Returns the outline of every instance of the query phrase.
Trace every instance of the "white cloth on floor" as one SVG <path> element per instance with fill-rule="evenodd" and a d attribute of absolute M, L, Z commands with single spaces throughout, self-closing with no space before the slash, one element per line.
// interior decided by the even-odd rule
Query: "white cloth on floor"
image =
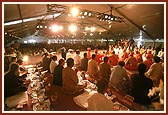
<path fill-rule="evenodd" d="M 87 91 L 85 92 L 84 93 L 73 98 L 74 102 L 78 105 L 84 108 L 88 108 L 88 101 L 87 103 L 88 98 L 94 94 L 94 93 L 98 91 L 94 91 L 88 92 Z"/>
<path fill-rule="evenodd" d="M 28 99 L 27 91 L 23 92 L 21 92 L 13 96 L 9 97 L 5 100 L 5 104 L 10 108 L 16 107 L 16 106 L 20 104 L 24 104 L 27 103 Z"/>

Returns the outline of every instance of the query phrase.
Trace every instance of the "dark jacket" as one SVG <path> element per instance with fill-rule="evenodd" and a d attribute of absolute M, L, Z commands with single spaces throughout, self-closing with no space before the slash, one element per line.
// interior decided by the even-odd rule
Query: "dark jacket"
<path fill-rule="evenodd" d="M 132 86 L 131 90 L 130 95 L 134 97 L 134 102 L 136 102 L 144 105 L 149 104 L 151 103 L 151 99 L 148 97 L 149 89 L 152 89 L 153 85 L 153 84 L 152 80 L 148 78 L 143 74 L 135 74 L 137 75 L 133 75 L 132 78 L 132 83 L 131 81 Z"/>
<path fill-rule="evenodd" d="M 53 84 L 55 85 L 62 86 L 62 72 L 64 67 L 61 65 L 57 65 L 54 70 L 53 75 Z"/>
<path fill-rule="evenodd" d="M 11 96 L 12 96 L 20 92 L 26 91 L 28 89 L 26 87 L 22 85 L 23 82 L 18 79 L 18 75 L 17 77 L 13 72 L 8 72 L 4 77 L 4 96 L 5 98 Z"/>

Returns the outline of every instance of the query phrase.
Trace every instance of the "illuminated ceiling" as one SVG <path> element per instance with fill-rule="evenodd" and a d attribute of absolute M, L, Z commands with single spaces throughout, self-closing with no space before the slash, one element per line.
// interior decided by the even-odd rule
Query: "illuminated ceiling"
<path fill-rule="evenodd" d="M 37 3 L 20 4 L 16 4 L 13 2 L 12 4 L 8 3 L 4 3 L 4 31 L 5 41 L 8 37 L 13 40 L 20 39 L 30 35 L 39 35 L 47 37 L 55 36 L 59 35 L 60 36 L 69 36 L 73 33 L 68 32 L 68 27 L 71 23 L 77 25 L 78 31 L 74 34 L 80 37 L 92 33 L 98 36 L 102 33 L 102 35 L 108 38 L 110 37 L 116 39 L 123 37 L 131 38 L 134 37 L 138 37 L 141 29 L 145 38 L 150 39 L 157 39 L 164 38 L 164 4 L 139 4 L 141 3 L 134 4 L 130 3 L 126 4 L 114 3 L 109 4 L 91 3 L 70 4 L 66 3 L 60 4 L 43 4 Z M 55 23 L 62 26 L 63 30 L 59 32 L 55 33 L 50 31 L 49 27 L 51 23 Z M 70 9 L 76 6 L 79 10 L 79 17 L 74 17 L 70 16 Z M 90 28 L 95 27 L 96 28 L 94 32 L 89 31 L 85 28 Z M 112 19 L 110 16 L 118 17 L 119 20 Z M 17 22 L 17 24 L 13 24 L 13 22 Z M 40 24 L 42 24 L 42 28 L 41 29 Z"/>

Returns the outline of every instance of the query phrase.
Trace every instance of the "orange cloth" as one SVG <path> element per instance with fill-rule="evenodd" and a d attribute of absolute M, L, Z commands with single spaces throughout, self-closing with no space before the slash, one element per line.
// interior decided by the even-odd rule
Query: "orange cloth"
<path fill-rule="evenodd" d="M 98 54 L 97 54 L 95 59 L 96 61 L 97 63 L 98 61 L 98 64 L 102 62 L 103 62 L 103 58 L 102 60 L 103 56 L 104 55 Z"/>
<path fill-rule="evenodd" d="M 136 54 L 135 57 L 138 63 L 143 62 L 142 55 L 143 54 Z"/>
<path fill-rule="evenodd" d="M 118 58 L 119 60 L 118 55 L 114 54 L 108 57 L 108 58 L 110 65 L 114 66 L 118 65 Z"/>
<path fill-rule="evenodd" d="M 124 61 L 127 57 L 128 59 L 128 53 L 126 52 L 125 51 L 121 57 L 121 61 Z"/>
<path fill-rule="evenodd" d="M 91 52 L 89 51 L 87 51 L 87 56 L 88 60 L 91 59 Z"/>
<path fill-rule="evenodd" d="M 137 65 L 138 63 L 135 57 L 130 56 L 125 63 L 125 67 L 128 71 L 129 70 L 137 71 Z"/>
<path fill-rule="evenodd" d="M 150 58 L 146 60 L 145 59 L 144 63 L 147 67 L 147 71 L 153 63 L 152 59 Z"/>
<path fill-rule="evenodd" d="M 150 54 L 146 54 L 146 58 L 154 58 L 154 56 L 153 55 L 149 53 Z"/>

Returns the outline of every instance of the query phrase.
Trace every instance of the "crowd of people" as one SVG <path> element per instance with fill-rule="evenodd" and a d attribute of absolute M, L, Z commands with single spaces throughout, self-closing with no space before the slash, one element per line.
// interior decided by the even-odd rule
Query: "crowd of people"
<path fill-rule="evenodd" d="M 99 83 L 102 83 L 101 80 L 104 80 L 108 88 L 112 87 L 116 90 L 123 94 L 128 94 L 134 97 L 134 101 L 141 104 L 145 105 L 147 104 L 151 104 L 152 99 L 148 96 L 149 90 L 153 87 L 160 87 L 160 81 L 164 82 L 164 48 L 161 48 L 160 51 L 156 51 L 155 48 L 150 47 L 146 48 L 143 46 L 139 48 L 135 45 L 133 49 L 129 44 L 123 45 L 119 45 L 119 44 L 115 46 L 109 45 L 109 50 L 101 50 L 89 48 L 81 54 L 81 50 L 77 49 L 70 49 L 66 50 L 63 46 L 60 51 L 61 56 L 60 60 L 55 54 L 51 55 L 48 51 L 43 52 L 43 57 L 41 61 L 41 65 L 44 71 L 47 70 L 53 77 L 53 82 L 52 80 L 53 85 L 57 85 L 61 87 L 63 92 L 67 94 L 74 94 L 83 90 L 86 86 L 86 84 L 80 85 L 78 83 L 79 79 L 77 75 L 77 71 L 82 71 L 90 77 L 86 78 L 91 82 L 101 86 Z M 21 58 L 16 55 L 14 58 L 10 58 L 10 60 L 4 62 L 5 74 L 4 80 L 5 84 L 4 85 L 5 97 L 8 97 L 17 93 L 21 91 L 25 91 L 27 87 L 23 87 L 23 81 L 19 81 L 19 61 Z M 98 87 L 99 94 L 105 91 L 103 90 Z M 136 72 L 136 74 L 129 74 L 129 72 Z M 90 100 L 94 100 L 89 98 L 88 103 Z M 16 89 L 21 88 L 18 90 Z"/>

